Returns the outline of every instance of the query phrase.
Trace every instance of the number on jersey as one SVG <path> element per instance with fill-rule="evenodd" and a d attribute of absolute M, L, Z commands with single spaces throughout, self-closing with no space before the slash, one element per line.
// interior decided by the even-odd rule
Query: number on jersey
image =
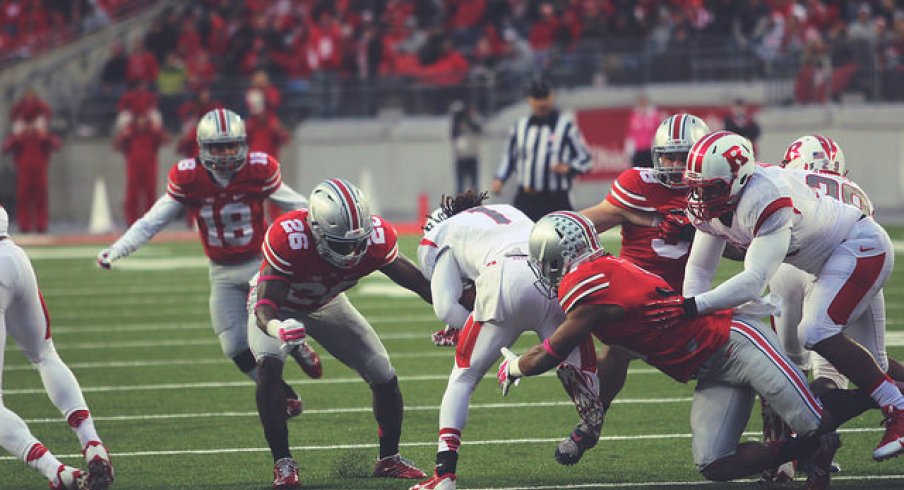
<path fill-rule="evenodd" d="M 199 217 L 203 219 L 207 229 L 208 245 L 220 247 L 227 246 L 241 247 L 250 243 L 253 237 L 252 213 L 251 209 L 247 204 L 240 202 L 230 202 L 216 209 L 211 203 L 201 207 L 198 212 Z"/>
<path fill-rule="evenodd" d="M 488 217 L 498 224 L 509 224 L 511 221 L 505 216 L 501 213 L 495 210 L 481 206 L 468 209 L 467 212 L 472 213 L 477 213 L 482 214 Z"/>
<path fill-rule="evenodd" d="M 858 188 L 846 182 L 833 178 L 829 176 L 816 173 L 807 174 L 806 180 L 806 184 L 814 190 L 817 195 L 825 195 L 858 208 L 866 215 L 872 215 L 871 205 L 866 195 Z"/>
<path fill-rule="evenodd" d="M 299 219 L 292 219 L 283 221 L 280 223 L 282 227 L 287 234 L 290 248 L 294 250 L 307 249 L 309 246 L 309 241 L 308 237 L 304 232 L 305 229 L 303 220 Z"/>

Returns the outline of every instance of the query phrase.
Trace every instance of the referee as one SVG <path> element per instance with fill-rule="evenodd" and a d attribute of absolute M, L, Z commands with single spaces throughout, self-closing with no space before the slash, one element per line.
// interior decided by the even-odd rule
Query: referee
<path fill-rule="evenodd" d="M 518 189 L 513 205 L 535 221 L 549 212 L 560 210 L 573 210 L 569 194 L 574 175 L 586 172 L 590 167 L 590 155 L 585 146 L 583 138 L 572 116 L 560 113 L 554 106 L 552 89 L 548 81 L 542 78 L 533 80 L 528 89 L 528 101 L 531 107 L 531 115 L 519 119 L 512 128 L 507 146 L 492 186 L 493 193 L 499 195 L 504 183 L 513 173 L 517 173 Z"/>

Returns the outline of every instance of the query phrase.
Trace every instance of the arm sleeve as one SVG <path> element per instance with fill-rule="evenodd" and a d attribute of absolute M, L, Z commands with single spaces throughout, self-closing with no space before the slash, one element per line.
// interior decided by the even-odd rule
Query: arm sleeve
<path fill-rule="evenodd" d="M 499 167 L 496 173 L 496 177 L 504 182 L 509 178 L 515 169 L 517 145 L 517 136 L 516 132 L 518 124 L 517 124 L 511 129 L 508 142 Z"/>
<path fill-rule="evenodd" d="M 758 236 L 753 239 L 747 251 L 744 263 L 744 271 L 740 272 L 711 291 L 697 295 L 695 299 L 699 313 L 705 313 L 721 309 L 739 306 L 744 303 L 760 298 L 768 282 L 775 273 L 782 262 L 789 248 L 791 233 L 790 221 L 786 226 L 772 233 Z"/>
<path fill-rule="evenodd" d="M 306 197 L 298 193 L 284 183 L 282 183 L 267 197 L 284 211 L 288 212 L 297 209 L 308 207 L 308 201 Z"/>
<path fill-rule="evenodd" d="M 184 206 L 168 194 L 164 194 L 155 203 L 152 208 L 137 221 L 110 247 L 112 256 L 117 259 L 127 256 L 146 244 L 161 230 L 174 219 Z"/>
<path fill-rule="evenodd" d="M 718 263 L 726 244 L 725 239 L 697 230 L 695 234 L 685 271 L 685 277 L 682 290 L 685 297 L 696 296 L 710 289 Z"/>
<path fill-rule="evenodd" d="M 572 151 L 570 164 L 576 173 L 583 173 L 589 170 L 591 165 L 591 156 L 580 130 L 577 125 L 576 121 L 572 120 L 566 135 L 567 141 Z"/>
<path fill-rule="evenodd" d="M 462 329 L 467 320 L 469 313 L 459 302 L 463 289 L 462 276 L 460 268 L 453 255 L 446 250 L 446 254 L 441 251 L 436 263 L 431 282 L 431 290 L 435 315 L 442 321 L 453 328 Z"/>

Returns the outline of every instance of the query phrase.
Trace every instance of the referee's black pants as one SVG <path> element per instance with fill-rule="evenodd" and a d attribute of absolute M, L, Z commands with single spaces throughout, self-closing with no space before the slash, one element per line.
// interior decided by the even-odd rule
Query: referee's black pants
<path fill-rule="evenodd" d="M 573 210 L 568 191 L 529 191 L 523 188 L 519 188 L 516 194 L 514 202 L 514 207 L 522 211 L 535 222 L 545 215 L 553 211 L 568 210 Z"/>

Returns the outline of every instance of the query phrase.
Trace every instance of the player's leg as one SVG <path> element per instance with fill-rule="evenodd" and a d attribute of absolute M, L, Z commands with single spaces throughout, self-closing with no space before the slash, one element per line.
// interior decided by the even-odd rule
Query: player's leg
<path fill-rule="evenodd" d="M 77 436 L 88 464 L 89 478 L 93 489 L 107 489 L 113 481 L 114 473 L 109 454 L 96 430 L 93 419 L 84 398 L 78 381 L 56 351 L 51 336 L 50 320 L 30 267 L 20 263 L 22 267 L 19 299 L 8 306 L 6 318 L 8 332 L 20 347 L 27 358 L 37 369 L 49 398 L 61 413 Z"/>
<path fill-rule="evenodd" d="M 401 478 L 422 478 L 427 476 L 409 461 L 399 455 L 399 441 L 401 436 L 404 405 L 397 378 L 385 348 L 374 330 L 362 315 L 353 307 L 344 294 L 340 295 L 313 314 L 303 316 L 300 320 L 305 323 L 308 333 L 339 361 L 355 370 L 369 385 L 373 394 L 373 411 L 378 425 L 379 447 L 379 459 L 375 467 L 374 476 Z"/>
<path fill-rule="evenodd" d="M 841 331 L 846 324 L 864 313 L 889 276 L 894 262 L 893 246 L 885 231 L 868 218 L 858 222 L 847 240 L 839 246 L 824 265 L 804 307 L 799 332 L 803 344 L 819 353 L 835 366 L 838 370 L 873 398 L 886 415 L 886 431 L 873 455 L 874 459 L 882 460 L 904 452 L 904 396 L 868 351 Z"/>
<path fill-rule="evenodd" d="M 299 488 L 299 466 L 292 456 L 289 447 L 288 428 L 286 419 L 287 407 L 287 400 L 284 388 L 283 371 L 285 355 L 280 341 L 267 335 L 258 328 L 255 318 L 252 314 L 247 320 L 247 335 L 248 343 L 259 367 L 255 395 L 256 404 L 263 431 L 274 462 L 274 489 L 288 489 Z M 253 303 L 256 299 L 256 290 L 252 290 L 248 300 Z"/>
<path fill-rule="evenodd" d="M 611 346 L 601 345 L 598 350 L 597 363 L 597 369 L 600 397 L 604 410 L 608 410 L 618 393 L 623 389 L 626 379 L 629 366 L 632 359 L 632 355 L 623 349 L 617 346 Z"/>

